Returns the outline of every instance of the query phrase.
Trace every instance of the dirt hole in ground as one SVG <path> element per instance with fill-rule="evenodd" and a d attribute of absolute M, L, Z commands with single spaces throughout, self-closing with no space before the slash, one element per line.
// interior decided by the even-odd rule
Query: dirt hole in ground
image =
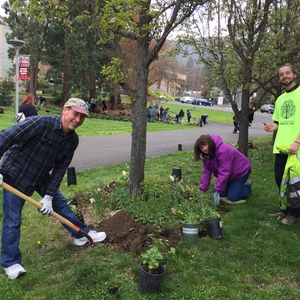
<path fill-rule="evenodd" d="M 102 242 L 111 248 L 125 251 L 126 252 L 130 252 L 134 251 L 138 255 L 142 252 L 146 251 L 151 246 L 152 240 L 149 234 L 156 238 L 168 240 L 169 247 L 176 247 L 179 241 L 183 240 L 181 229 L 168 228 L 156 229 L 150 226 L 146 226 L 136 222 L 129 212 L 122 210 L 113 212 L 109 215 L 100 220 L 96 215 L 91 213 L 91 202 L 82 195 L 77 196 L 78 207 L 82 212 L 84 218 L 84 222 L 93 230 L 106 232 L 107 238 Z M 222 202 L 219 206 L 220 212 L 225 213 L 228 211 L 227 204 Z M 199 230 L 199 238 L 207 236 L 207 230 Z"/>

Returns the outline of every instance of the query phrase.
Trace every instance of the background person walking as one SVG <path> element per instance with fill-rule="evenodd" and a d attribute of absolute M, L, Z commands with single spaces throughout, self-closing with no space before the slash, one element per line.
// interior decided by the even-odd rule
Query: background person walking
<path fill-rule="evenodd" d="M 93 113 L 95 113 L 96 109 L 96 104 L 97 100 L 94 98 L 93 97 L 90 101 L 90 105 L 91 105 L 90 111 Z"/>
<path fill-rule="evenodd" d="M 190 110 L 187 110 L 187 117 L 189 124 L 192 116 Z"/>
<path fill-rule="evenodd" d="M 181 109 L 179 113 L 179 123 L 182 124 L 183 123 L 184 113 L 183 109 Z"/>

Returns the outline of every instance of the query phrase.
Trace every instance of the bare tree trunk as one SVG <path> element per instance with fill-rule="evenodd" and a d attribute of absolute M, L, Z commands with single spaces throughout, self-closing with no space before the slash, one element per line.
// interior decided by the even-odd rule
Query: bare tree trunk
<path fill-rule="evenodd" d="M 109 101 L 111 105 L 110 109 L 112 110 L 116 110 L 117 109 L 118 99 L 120 99 L 120 86 L 116 84 L 114 86 L 114 96 L 110 97 L 110 100 Z"/>
<path fill-rule="evenodd" d="M 36 99 L 36 89 L 37 85 L 38 69 L 38 62 L 32 57 L 30 57 L 30 74 L 29 89 L 29 93 L 33 94 L 35 97 Z"/>
<path fill-rule="evenodd" d="M 240 118 L 240 132 L 238 142 L 239 149 L 241 153 L 243 153 L 247 158 L 248 154 L 248 148 L 249 126 L 249 97 L 250 95 L 249 90 L 248 83 L 251 82 L 251 78 L 253 65 L 252 61 L 247 63 L 245 63 L 243 79 L 242 78 L 243 84 L 241 104 L 241 110 L 242 112 Z"/>
<path fill-rule="evenodd" d="M 149 67 L 145 60 L 147 58 L 148 50 L 149 45 L 146 39 L 139 41 L 137 53 L 138 58 L 137 61 L 137 74 L 136 78 L 139 78 L 136 82 L 136 98 L 132 106 L 132 135 L 131 158 L 130 178 L 129 191 L 129 196 L 134 197 L 138 196 L 141 192 L 140 185 L 144 179 L 144 173 L 146 153 L 146 129 L 147 124 L 146 120 L 147 104 L 147 93 L 148 79 Z"/>
<path fill-rule="evenodd" d="M 121 98 L 120 93 L 121 95 L 120 90 L 120 85 L 116 85 L 115 92 L 115 96 L 117 105 L 120 104 L 121 104 Z"/>
<path fill-rule="evenodd" d="M 68 100 L 69 96 L 69 94 L 70 88 L 68 82 L 69 84 L 70 77 L 68 73 L 66 71 L 63 76 L 63 85 L 62 94 L 61 105 L 62 105 Z"/>

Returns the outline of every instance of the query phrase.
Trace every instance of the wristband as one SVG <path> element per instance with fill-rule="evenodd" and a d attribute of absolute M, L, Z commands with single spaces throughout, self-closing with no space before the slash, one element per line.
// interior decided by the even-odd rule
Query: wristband
<path fill-rule="evenodd" d="M 293 141 L 296 143 L 300 145 L 300 142 L 297 141 Z"/>

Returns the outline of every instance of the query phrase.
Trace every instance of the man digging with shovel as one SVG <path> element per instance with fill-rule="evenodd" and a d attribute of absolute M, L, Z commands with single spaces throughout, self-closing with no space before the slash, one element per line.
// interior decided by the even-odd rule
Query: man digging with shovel
<path fill-rule="evenodd" d="M 83 100 L 76 98 L 71 98 L 65 104 L 61 116 L 50 117 L 46 116 L 35 116 L 27 118 L 23 121 L 0 132 L 0 157 L 4 156 L 0 168 L 0 184 L 10 187 L 24 194 L 23 198 L 7 189 L 3 189 L 3 218 L 1 253 L 1 263 L 9 279 L 16 279 L 27 272 L 21 265 L 22 256 L 19 247 L 22 209 L 26 199 L 36 191 L 41 195 L 42 199 L 39 204 L 39 212 L 45 215 L 58 215 L 67 220 L 63 225 L 73 236 L 75 245 L 82 246 L 89 242 L 97 243 L 103 241 L 106 237 L 105 232 L 98 232 L 90 230 L 87 226 L 79 221 L 69 206 L 66 198 L 59 192 L 59 186 L 72 159 L 74 152 L 78 145 L 79 139 L 75 131 L 77 127 L 82 125 L 86 116 L 89 116 L 87 106 Z M 67 222 L 73 225 L 69 227 Z"/>

